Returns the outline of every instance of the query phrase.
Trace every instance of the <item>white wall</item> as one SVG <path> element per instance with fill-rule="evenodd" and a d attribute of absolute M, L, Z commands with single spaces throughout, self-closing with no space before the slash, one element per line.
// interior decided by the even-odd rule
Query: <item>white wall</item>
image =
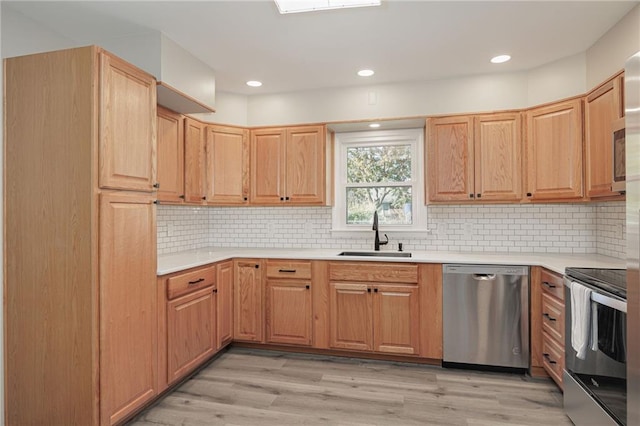
<path fill-rule="evenodd" d="M 584 94 L 588 90 L 586 82 L 586 54 L 583 52 L 542 66 L 529 71 L 527 77 L 527 106 L 532 106 L 570 97 Z"/>
<path fill-rule="evenodd" d="M 248 120 L 250 126 L 323 122 L 404 117 L 428 115 L 485 111 L 523 108 L 527 101 L 527 73 L 509 73 L 413 83 L 351 87 L 268 95 L 251 95 L 248 100 Z M 219 104 L 220 110 L 224 106 Z"/>
<path fill-rule="evenodd" d="M 587 67 L 587 74 L 586 79 L 588 88 L 592 88 L 624 68 L 625 62 L 628 58 L 640 50 L 640 4 L 632 10 L 592 46 L 586 51 Z"/>
<path fill-rule="evenodd" d="M 76 42 L 53 31 L 43 27 L 38 23 L 23 14 L 5 6 L 4 2 L 0 4 L 2 11 L 2 34 L 1 41 L 3 58 L 18 56 L 79 46 Z"/>
<path fill-rule="evenodd" d="M 216 96 L 216 113 L 206 114 L 189 114 L 193 117 L 207 122 L 223 124 L 230 124 L 245 127 L 249 125 L 247 116 L 248 106 L 248 97 L 244 95 L 217 91 Z"/>

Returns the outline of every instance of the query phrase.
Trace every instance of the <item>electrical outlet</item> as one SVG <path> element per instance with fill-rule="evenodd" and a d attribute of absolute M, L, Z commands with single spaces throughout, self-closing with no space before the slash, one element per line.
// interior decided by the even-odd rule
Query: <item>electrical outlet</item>
<path fill-rule="evenodd" d="M 622 224 L 616 224 L 614 230 L 615 234 L 615 238 L 619 240 L 623 239 L 623 228 Z"/>
<path fill-rule="evenodd" d="M 307 236 L 309 236 L 311 235 L 313 231 L 313 227 L 311 222 L 307 221 L 305 221 L 304 226 L 304 231 Z"/>
<path fill-rule="evenodd" d="M 168 223 L 167 226 L 167 236 L 170 237 L 174 236 L 174 224 L 172 223 Z"/>
<path fill-rule="evenodd" d="M 441 237 L 443 237 L 446 235 L 447 231 L 447 225 L 445 222 L 441 222 L 437 224 L 436 234 Z"/>
<path fill-rule="evenodd" d="M 275 232 L 275 223 L 273 222 L 268 222 L 267 225 L 267 231 L 269 235 L 273 235 Z"/>

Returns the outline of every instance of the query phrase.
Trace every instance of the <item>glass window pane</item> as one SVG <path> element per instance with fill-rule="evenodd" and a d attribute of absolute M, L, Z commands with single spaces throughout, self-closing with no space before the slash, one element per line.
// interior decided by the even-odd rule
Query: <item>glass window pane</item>
<path fill-rule="evenodd" d="M 393 182 L 406 182 L 411 180 L 411 145 L 395 145 L 391 146 L 347 147 L 347 182 L 354 183 Z"/>
<path fill-rule="evenodd" d="M 355 225 L 372 224 L 373 218 L 373 212 L 377 209 L 379 218 L 379 224 L 396 225 L 408 225 L 412 224 L 412 199 L 410 186 L 397 187 L 347 188 L 346 196 L 347 200 L 347 224 Z"/>

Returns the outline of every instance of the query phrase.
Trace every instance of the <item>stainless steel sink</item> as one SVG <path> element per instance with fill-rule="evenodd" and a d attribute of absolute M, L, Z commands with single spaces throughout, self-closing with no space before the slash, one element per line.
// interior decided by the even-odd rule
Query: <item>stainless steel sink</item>
<path fill-rule="evenodd" d="M 351 251 L 345 251 L 338 254 L 340 256 L 360 256 L 383 257 L 412 257 L 412 254 L 409 252 L 383 252 Z"/>

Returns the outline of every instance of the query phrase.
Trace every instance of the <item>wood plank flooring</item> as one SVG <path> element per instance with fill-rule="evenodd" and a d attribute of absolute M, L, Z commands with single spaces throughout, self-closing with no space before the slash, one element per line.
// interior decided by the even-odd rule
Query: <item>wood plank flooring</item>
<path fill-rule="evenodd" d="M 376 425 L 458 425 L 481 426 L 530 425 L 572 425 L 562 410 L 562 395 L 550 380 L 525 377 L 520 375 L 459 370 L 421 365 L 232 348 L 174 391 L 130 422 L 129 426 L 174 425 L 194 426 L 207 425 L 261 425 L 338 425 L 353 426 Z"/>

